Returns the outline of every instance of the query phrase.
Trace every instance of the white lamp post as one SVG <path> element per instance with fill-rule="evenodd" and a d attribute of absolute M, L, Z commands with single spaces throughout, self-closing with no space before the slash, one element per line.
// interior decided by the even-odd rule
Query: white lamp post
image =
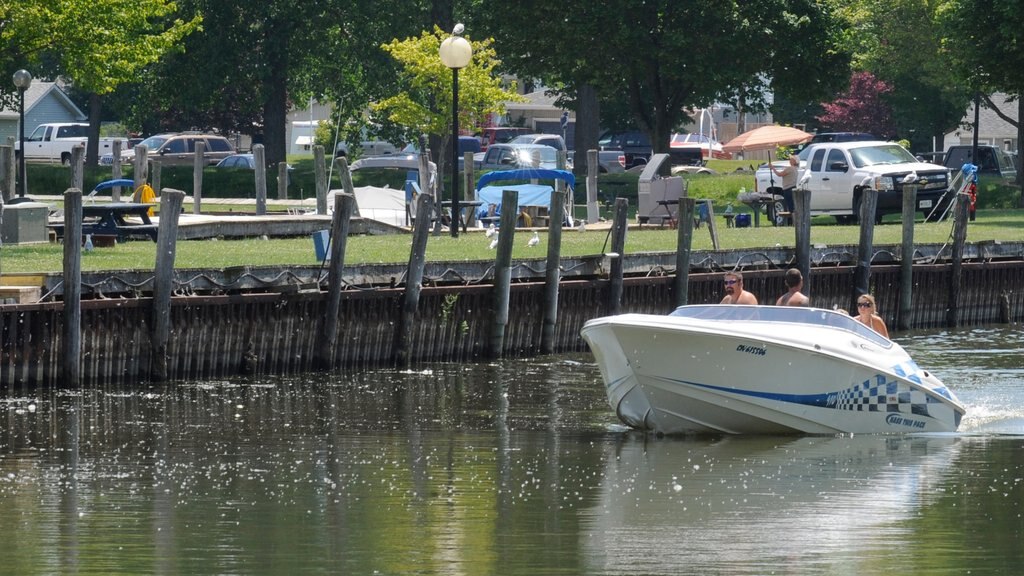
<path fill-rule="evenodd" d="M 19 197 L 24 198 L 27 194 L 27 183 L 25 163 L 25 134 L 24 136 L 25 114 L 24 93 L 30 87 L 33 77 L 27 70 L 19 69 L 13 75 L 13 82 L 19 92 L 20 102 L 19 141 L 20 148 L 19 173 L 20 186 L 19 189 Z"/>
<path fill-rule="evenodd" d="M 440 45 L 439 54 L 442 63 L 447 67 L 452 69 L 453 76 L 452 127 L 452 159 L 451 174 L 452 196 L 452 208 L 450 229 L 452 237 L 458 237 L 458 230 L 460 218 L 458 164 L 458 132 L 459 128 L 458 113 L 458 70 L 468 65 L 472 57 L 472 48 L 470 43 L 460 35 L 464 32 L 464 25 L 458 22 L 453 29 L 452 36 L 444 40 Z"/>

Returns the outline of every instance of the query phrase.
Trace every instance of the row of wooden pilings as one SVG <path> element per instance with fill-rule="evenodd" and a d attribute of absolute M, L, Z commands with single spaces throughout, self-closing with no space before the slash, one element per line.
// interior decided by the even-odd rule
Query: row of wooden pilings
<path fill-rule="evenodd" d="M 185 193 L 165 188 L 161 195 L 161 214 L 152 295 L 152 312 L 149 337 L 150 365 L 144 372 L 157 383 L 168 379 L 168 346 L 172 336 L 170 322 L 178 219 Z M 323 370 L 336 366 L 345 252 L 355 200 L 348 171 L 342 169 L 342 180 L 346 193 L 336 195 L 329 256 L 325 311 L 317 327 L 316 365 Z M 500 231 L 514 231 L 518 205 L 515 191 L 504 191 L 494 271 L 493 300 L 486 350 L 489 357 L 501 356 L 509 320 L 509 301 L 514 233 Z M 73 386 L 81 384 L 82 347 L 81 276 L 81 248 L 76 242 L 64 242 L 64 279 L 61 382 Z M 404 367 L 412 362 L 409 339 L 417 314 L 423 281 L 430 218 L 416 219 L 401 309 L 393 334 L 393 362 Z M 563 221 L 559 218 L 550 219 L 544 288 L 540 352 L 557 352 L 554 335 L 559 316 L 560 250 Z M 619 314 L 623 291 L 623 258 L 627 228 L 627 200 L 619 198 L 615 202 L 610 248 L 605 256 L 611 262 L 605 301 L 596 307 L 610 314 Z M 691 245 L 696 201 L 685 197 L 680 200 L 676 270 L 673 287 L 674 305 L 687 305 Z M 911 328 L 914 197 L 917 191 L 907 186 L 904 208 L 904 238 L 902 259 L 899 328 Z M 862 227 L 851 301 L 868 290 L 876 193 L 868 189 L 863 196 L 861 217 Z M 959 200 L 955 205 L 955 229 L 948 294 L 947 324 L 957 325 L 962 253 L 966 236 L 967 203 Z M 803 271 L 808 292 L 814 278 L 810 266 L 809 192 L 795 191 L 796 267 Z M 65 193 L 66 238 L 81 237 L 82 192 L 72 188 Z M 431 213 L 433 198 L 424 194 L 417 197 L 417 214 Z M 554 192 L 551 201 L 551 214 L 562 214 L 564 195 Z"/>

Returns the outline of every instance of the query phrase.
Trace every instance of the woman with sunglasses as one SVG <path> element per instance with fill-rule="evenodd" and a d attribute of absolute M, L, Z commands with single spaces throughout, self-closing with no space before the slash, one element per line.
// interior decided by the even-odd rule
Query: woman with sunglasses
<path fill-rule="evenodd" d="M 860 322 L 871 328 L 883 336 L 889 338 L 887 328 L 883 319 L 876 313 L 876 303 L 874 297 L 869 294 L 863 294 L 858 297 L 857 302 L 857 315 L 855 319 Z"/>

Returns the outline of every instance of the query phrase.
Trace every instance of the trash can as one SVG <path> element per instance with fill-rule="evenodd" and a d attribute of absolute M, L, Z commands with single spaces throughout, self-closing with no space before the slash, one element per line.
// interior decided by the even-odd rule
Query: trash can
<path fill-rule="evenodd" d="M 742 214 L 737 214 L 735 217 L 735 226 L 738 228 L 743 228 L 750 227 L 751 223 L 751 215 L 744 213 Z"/>

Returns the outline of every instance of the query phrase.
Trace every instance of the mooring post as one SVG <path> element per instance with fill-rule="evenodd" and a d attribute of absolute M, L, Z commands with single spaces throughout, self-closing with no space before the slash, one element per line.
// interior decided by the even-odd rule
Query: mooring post
<path fill-rule="evenodd" d="M 998 298 L 999 304 L 999 322 L 1002 324 L 1009 324 L 1011 321 L 1011 310 L 1009 292 L 1004 290 L 1000 294 Z"/>
<path fill-rule="evenodd" d="M 162 160 L 154 160 L 149 163 L 151 166 L 151 173 L 150 178 L 151 186 L 155 194 L 159 194 L 161 188 Z M 141 194 L 140 196 L 140 202 L 141 200 Z"/>
<path fill-rule="evenodd" d="M 356 202 L 353 194 L 346 192 L 336 194 L 330 241 L 331 257 L 328 275 L 328 285 L 327 308 L 322 326 L 320 344 L 318 352 L 318 363 L 322 369 L 333 369 L 335 365 L 342 284 L 345 251 L 350 227 L 350 221 Z M 347 163 L 341 162 L 343 182 L 347 173 Z"/>
<path fill-rule="evenodd" d="M 464 152 L 464 199 L 468 202 L 476 201 L 475 180 L 475 170 L 472 152 Z M 467 227 L 476 227 L 476 209 L 470 206 L 464 208 L 469 212 L 466 219 Z"/>
<path fill-rule="evenodd" d="M 959 305 L 960 287 L 962 279 L 962 264 L 964 245 L 966 241 L 970 198 L 966 193 L 958 193 L 956 199 L 956 203 L 954 207 L 954 224 L 953 239 L 951 247 L 951 269 L 948 292 L 947 317 L 947 327 L 954 328 L 959 325 Z"/>
<path fill-rule="evenodd" d="M 115 138 L 111 144 L 112 163 L 111 168 L 111 179 L 118 180 L 123 177 L 121 161 L 122 144 L 122 140 Z M 114 186 L 111 190 L 111 196 L 112 202 L 121 202 L 121 186 Z"/>
<path fill-rule="evenodd" d="M 489 353 L 491 358 L 500 358 L 503 353 L 505 329 L 508 323 L 511 276 L 511 264 L 513 243 L 518 212 L 518 193 L 513 190 L 504 190 L 502 197 L 501 215 L 495 264 L 495 278 L 492 316 L 494 320 L 492 327 Z"/>
<path fill-rule="evenodd" d="M 615 315 L 620 313 L 621 301 L 623 290 L 623 266 L 626 232 L 628 228 L 628 200 L 624 198 L 616 198 L 614 208 L 613 226 L 611 236 L 611 253 L 607 255 L 611 258 L 608 303 L 609 315 Z"/>
<path fill-rule="evenodd" d="M 70 188 L 64 192 L 64 219 L 65 223 L 63 253 L 63 307 L 64 321 L 63 344 L 63 385 L 78 387 L 81 382 L 81 262 L 82 240 L 82 190 L 75 188 Z"/>
<path fill-rule="evenodd" d="M 315 187 L 316 201 L 316 213 L 319 215 L 327 215 L 327 201 L 328 187 L 324 147 L 320 145 L 313 146 L 314 160 Z"/>
<path fill-rule="evenodd" d="M 918 185 L 916 183 L 903 185 L 901 261 L 900 276 L 900 293 L 898 327 L 902 330 L 908 330 L 912 328 L 913 320 L 913 271 L 914 249 L 914 231 Z"/>
<path fill-rule="evenodd" d="M 870 292 L 869 284 L 870 278 L 870 266 L 873 253 L 873 229 L 877 204 L 877 191 L 869 188 L 864 188 L 861 195 L 861 203 L 859 212 L 860 228 L 857 263 L 855 268 L 853 293 L 851 297 L 851 309 L 854 309 L 856 301 L 859 296 Z"/>
<path fill-rule="evenodd" d="M 714 250 L 720 250 L 721 248 L 720 241 L 715 220 L 715 215 L 712 199 L 706 199 L 705 204 L 707 209 L 708 221 L 708 228 L 712 244 Z"/>
<path fill-rule="evenodd" d="M 425 253 L 430 231 L 430 218 L 417 218 L 414 223 L 412 244 L 404 293 L 402 312 L 395 330 L 394 345 L 395 354 L 394 361 L 397 366 L 408 366 L 411 362 L 411 356 L 409 352 L 409 343 L 421 292 L 426 258 Z M 426 194 L 420 194 L 416 201 L 416 214 L 429 214 L 432 207 L 432 198 Z"/>
<path fill-rule="evenodd" d="M 256 215 L 261 216 L 266 214 L 267 208 L 266 204 L 267 196 L 267 188 L 265 150 L 264 144 L 254 144 L 253 151 L 255 170 Z"/>
<path fill-rule="evenodd" d="M 205 141 L 198 139 L 195 143 L 195 154 L 193 160 L 193 214 L 201 214 L 201 209 L 202 189 L 205 164 Z"/>
<path fill-rule="evenodd" d="M 174 288 L 173 282 L 178 222 L 185 194 L 182 190 L 166 189 L 160 192 L 160 211 L 153 285 L 153 325 L 151 338 L 152 346 L 151 377 L 154 382 L 165 382 L 168 378 L 168 365 L 167 350 L 171 329 L 170 314 L 172 293 Z"/>
<path fill-rule="evenodd" d="M 84 169 L 85 149 L 85 145 L 76 145 L 72 147 L 70 160 L 71 180 L 71 187 L 80 190 L 84 189 Z"/>
<path fill-rule="evenodd" d="M 598 222 L 600 218 L 599 206 L 598 185 L 599 154 L 597 150 L 587 150 L 587 159 L 586 195 L 587 201 L 586 207 L 587 221 L 592 224 Z"/>
<path fill-rule="evenodd" d="M 565 191 L 557 189 L 551 193 L 551 202 L 549 213 L 548 240 L 544 294 L 544 311 L 541 338 L 541 353 L 546 354 L 552 354 L 555 350 L 555 329 L 558 313 L 559 284 L 561 276 L 560 255 L 560 250 L 565 204 Z"/>
<path fill-rule="evenodd" d="M 141 190 L 142 186 L 146 185 L 149 179 L 148 147 L 141 144 L 135 146 L 135 155 L 133 161 L 133 188 L 132 192 L 133 196 L 137 193 L 140 195 L 134 200 L 141 202 Z"/>
<path fill-rule="evenodd" d="M 288 195 L 288 166 L 287 162 L 278 162 L 278 177 L 277 181 L 278 199 L 283 200 L 287 199 Z"/>
<path fill-rule="evenodd" d="M 4 202 L 9 202 L 15 195 L 15 186 L 16 164 L 13 146 L 8 145 L 4 145 L 0 147 L 0 185 L 2 185 L 2 198 Z"/>
<path fill-rule="evenodd" d="M 800 271 L 803 278 L 803 293 L 809 295 L 811 292 L 810 259 L 811 214 L 810 213 L 811 191 L 797 187 L 793 192 L 794 210 L 793 218 L 795 239 L 795 267 Z"/>
<path fill-rule="evenodd" d="M 676 269 L 674 283 L 674 307 L 684 306 L 688 304 L 688 289 L 690 262 L 692 246 L 695 207 L 696 200 L 688 197 L 684 194 L 679 200 L 677 219 L 677 244 Z"/>

